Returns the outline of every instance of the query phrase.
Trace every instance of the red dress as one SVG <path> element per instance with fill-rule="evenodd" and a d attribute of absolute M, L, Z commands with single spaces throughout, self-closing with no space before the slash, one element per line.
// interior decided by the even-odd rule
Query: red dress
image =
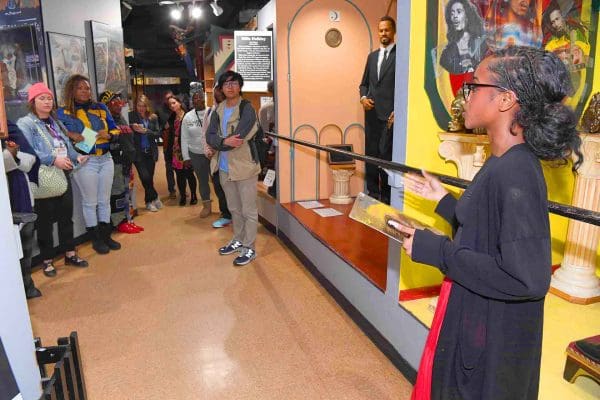
<path fill-rule="evenodd" d="M 452 281 L 446 277 L 442 284 L 439 297 L 433 319 L 430 331 L 427 338 L 420 363 L 416 382 L 412 393 L 411 400 L 429 400 L 431 396 L 432 373 L 434 357 L 441 328 L 444 318 L 452 285 Z"/>

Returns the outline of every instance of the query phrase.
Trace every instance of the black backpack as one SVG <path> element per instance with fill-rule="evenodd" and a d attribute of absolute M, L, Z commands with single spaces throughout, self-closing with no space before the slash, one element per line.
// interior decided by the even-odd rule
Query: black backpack
<path fill-rule="evenodd" d="M 256 122 L 258 129 L 252 139 L 248 142 L 252 152 L 252 157 L 255 162 L 260 163 L 261 169 L 264 168 L 266 162 L 268 150 L 269 150 L 270 146 L 267 135 L 264 132 L 258 121 L 258 115 Z M 250 105 L 252 108 L 250 101 L 243 99 L 242 98 L 239 108 L 240 119 L 244 108 L 246 105 Z"/>

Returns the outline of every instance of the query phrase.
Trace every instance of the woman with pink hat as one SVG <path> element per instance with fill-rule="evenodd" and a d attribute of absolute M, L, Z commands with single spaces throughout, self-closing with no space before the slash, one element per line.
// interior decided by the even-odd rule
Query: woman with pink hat
<path fill-rule="evenodd" d="M 65 259 L 65 264 L 80 267 L 87 267 L 88 263 L 76 255 L 74 240 L 72 216 L 73 212 L 73 197 L 69 174 L 75 166 L 86 161 L 87 157 L 77 153 L 69 141 L 64 125 L 54 117 L 54 97 L 50 89 L 42 82 L 33 85 L 29 88 L 28 97 L 30 113 L 17 121 L 17 124 L 33 148 L 42 165 L 40 175 L 53 176 L 55 179 L 45 179 L 41 176 L 39 186 L 34 188 L 35 206 L 35 211 L 38 216 L 36 223 L 37 237 L 44 269 L 43 273 L 47 276 L 52 277 L 56 275 L 56 270 L 53 264 L 55 249 L 53 238 L 53 224 L 57 221 L 60 246 L 66 248 Z"/>

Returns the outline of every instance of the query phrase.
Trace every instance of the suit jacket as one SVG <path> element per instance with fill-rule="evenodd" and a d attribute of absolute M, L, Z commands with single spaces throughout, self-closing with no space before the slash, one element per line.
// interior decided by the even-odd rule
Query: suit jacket
<path fill-rule="evenodd" d="M 148 132 L 146 134 L 148 138 L 150 145 L 150 150 L 154 160 L 157 161 L 158 159 L 158 153 L 157 140 L 161 134 L 158 119 L 154 118 L 149 120 Z M 134 143 L 136 151 L 136 161 L 141 160 L 142 156 L 141 155 L 143 151 L 141 144 L 141 134 L 139 134 L 134 131 L 133 135 Z M 133 111 L 129 113 L 129 123 L 132 124 L 136 123 L 138 124 L 142 124 L 142 118 L 137 112 Z"/>
<path fill-rule="evenodd" d="M 396 46 L 394 46 L 387 58 L 382 63 L 380 76 L 378 80 L 377 65 L 380 49 L 369 54 L 360 86 L 360 97 L 365 96 L 373 99 L 375 103 L 375 111 L 379 120 L 387 120 L 394 107 L 395 69 Z"/>

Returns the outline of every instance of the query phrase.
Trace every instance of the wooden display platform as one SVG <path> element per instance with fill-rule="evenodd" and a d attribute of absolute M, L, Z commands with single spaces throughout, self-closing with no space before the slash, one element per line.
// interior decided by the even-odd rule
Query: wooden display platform
<path fill-rule="evenodd" d="M 280 204 L 285 209 L 319 241 L 356 270 L 374 285 L 383 292 L 386 290 L 387 272 L 388 238 L 384 235 L 353 220 L 348 217 L 353 204 L 344 205 L 332 204 L 327 200 L 318 200 L 326 207 L 330 207 L 343 213 L 343 215 L 334 217 L 321 217 L 312 210 L 306 209 L 295 203 Z"/>

